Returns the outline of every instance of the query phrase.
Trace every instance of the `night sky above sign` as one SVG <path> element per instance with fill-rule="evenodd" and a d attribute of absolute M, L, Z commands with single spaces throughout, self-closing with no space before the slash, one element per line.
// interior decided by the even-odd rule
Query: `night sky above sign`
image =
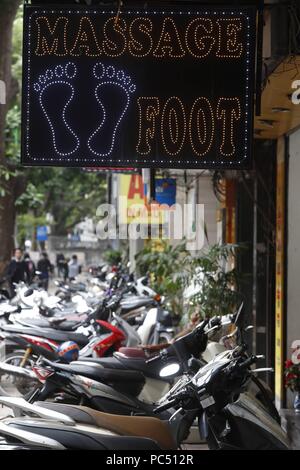
<path fill-rule="evenodd" d="M 195 168 L 245 168 L 251 165 L 251 145 L 253 129 L 253 93 L 255 56 L 256 8 L 213 8 L 148 10 L 135 11 L 125 10 L 116 18 L 116 12 L 102 9 L 70 7 L 45 8 L 25 6 L 22 142 L 22 164 L 29 165 L 89 166 Z"/>

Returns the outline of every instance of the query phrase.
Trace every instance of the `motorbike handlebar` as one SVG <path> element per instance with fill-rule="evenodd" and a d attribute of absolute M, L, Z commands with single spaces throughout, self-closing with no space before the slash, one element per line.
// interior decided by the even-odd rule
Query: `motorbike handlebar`
<path fill-rule="evenodd" d="M 208 324 L 211 321 L 208 318 L 204 320 L 196 327 L 195 332 L 195 333 L 200 334 L 202 334 L 203 333 L 205 328 Z"/>
<path fill-rule="evenodd" d="M 216 326 L 220 326 L 222 324 L 222 320 L 221 317 L 216 316 L 216 317 L 211 318 L 208 322 L 210 328 L 212 328 Z"/>
<path fill-rule="evenodd" d="M 253 364 L 257 362 L 257 357 L 255 356 L 250 356 L 250 357 L 241 362 L 237 362 L 233 364 L 231 364 L 224 369 L 223 370 L 224 373 L 229 376 L 233 376 L 238 374 L 242 372 L 243 370 L 247 369 Z"/>
<path fill-rule="evenodd" d="M 154 409 L 154 413 L 159 413 L 173 407 L 178 404 L 184 400 L 187 400 L 193 397 L 194 397 L 194 391 L 188 387 L 189 388 L 184 388 L 173 395 L 173 398 L 159 406 Z"/>
<path fill-rule="evenodd" d="M 147 365 L 158 360 L 160 360 L 169 356 L 167 351 L 165 350 L 161 351 L 160 351 L 158 355 L 154 355 L 156 356 L 150 358 L 145 361 Z"/>
<path fill-rule="evenodd" d="M 257 360 L 256 356 L 251 356 L 241 363 L 237 365 L 238 370 L 242 370 L 249 367 L 257 361 Z"/>
<path fill-rule="evenodd" d="M 257 361 L 258 358 L 256 356 L 252 356 L 247 358 L 241 362 L 236 362 L 233 364 L 231 364 L 221 371 L 226 373 L 226 375 L 231 376 L 235 374 L 235 373 L 239 373 L 248 368 Z M 167 402 L 160 405 L 154 409 L 154 413 L 159 413 L 173 407 L 179 403 L 183 400 L 189 398 L 189 393 L 187 389 L 181 391 L 174 395 L 172 399 Z M 205 387 L 204 390 L 198 391 L 198 397 L 201 393 L 201 392 L 205 393 L 206 391 Z M 154 359 L 153 357 L 152 360 L 160 358 L 157 355 Z"/>
<path fill-rule="evenodd" d="M 188 344 L 193 344 L 195 340 L 197 340 L 196 349 L 198 348 L 198 338 L 204 334 L 205 327 L 209 323 L 209 319 L 205 319 L 192 331 L 181 337 L 180 337 L 166 349 L 164 349 L 157 355 L 151 358 L 146 361 L 147 364 L 157 361 L 157 360 L 166 359 L 170 357 L 174 357 L 176 355 L 176 351 L 181 343 L 185 344 L 187 348 L 189 348 Z"/>

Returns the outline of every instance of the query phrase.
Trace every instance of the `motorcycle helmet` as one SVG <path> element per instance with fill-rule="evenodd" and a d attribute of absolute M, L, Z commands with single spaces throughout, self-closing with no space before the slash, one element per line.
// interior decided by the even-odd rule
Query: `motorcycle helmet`
<path fill-rule="evenodd" d="M 58 347 L 57 352 L 58 356 L 65 361 L 68 362 L 74 361 L 78 359 L 79 353 L 79 348 L 78 344 L 72 341 L 68 341 L 63 343 Z"/>

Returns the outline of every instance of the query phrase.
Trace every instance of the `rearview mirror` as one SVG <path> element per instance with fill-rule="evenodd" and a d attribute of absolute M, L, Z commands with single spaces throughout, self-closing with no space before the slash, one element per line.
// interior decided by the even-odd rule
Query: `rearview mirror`
<path fill-rule="evenodd" d="M 239 326 L 240 328 L 241 326 L 243 318 L 242 313 L 242 312 L 244 304 L 244 302 L 242 302 L 235 315 L 235 319 L 234 321 L 235 325 Z"/>
<path fill-rule="evenodd" d="M 251 325 L 247 326 L 244 330 L 246 332 L 251 330 L 255 328 L 254 327 L 253 325 Z"/>

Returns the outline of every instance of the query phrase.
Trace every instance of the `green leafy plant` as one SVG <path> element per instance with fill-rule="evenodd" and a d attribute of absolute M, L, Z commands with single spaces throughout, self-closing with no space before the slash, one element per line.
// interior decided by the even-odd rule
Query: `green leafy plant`
<path fill-rule="evenodd" d="M 6 142 L 6 157 L 9 157 L 11 162 L 17 166 L 19 164 L 20 154 L 20 135 L 21 113 L 20 108 L 18 104 L 16 104 L 8 111 L 6 119 L 7 119 L 6 124 L 5 136 Z"/>
<path fill-rule="evenodd" d="M 193 283 L 196 293 L 189 298 L 189 310 L 193 312 L 197 310 L 201 317 L 211 317 L 215 315 L 223 315 L 234 312 L 238 307 L 241 301 L 240 289 L 241 275 L 235 267 L 235 260 L 237 252 L 242 246 L 227 244 L 217 244 L 212 246 L 206 247 L 196 256 L 190 256 L 185 266 L 186 273 L 184 273 L 186 285 Z"/>
<path fill-rule="evenodd" d="M 235 267 L 236 252 L 242 247 L 235 245 L 215 245 L 206 247 L 196 255 L 187 252 L 185 241 L 176 246 L 172 246 L 165 240 L 158 251 L 154 249 L 155 244 L 151 243 L 142 250 L 136 257 L 137 266 L 141 274 L 150 273 L 153 288 L 160 294 L 165 296 L 173 312 L 182 316 L 190 316 L 195 313 L 202 317 L 211 317 L 215 315 L 221 315 L 232 313 L 238 308 L 241 298 L 239 290 L 241 275 Z M 188 299 L 185 295 L 188 288 L 193 292 Z"/>
<path fill-rule="evenodd" d="M 136 255 L 136 261 L 139 272 L 143 275 L 150 274 L 151 282 L 153 289 L 160 294 L 165 296 L 168 303 L 174 314 L 181 315 L 183 307 L 183 294 L 184 286 L 183 279 L 181 275 L 181 271 L 189 252 L 186 249 L 185 241 L 175 246 L 170 245 L 169 242 L 162 240 L 157 251 L 155 242 L 151 242 L 140 252 Z"/>
<path fill-rule="evenodd" d="M 121 251 L 115 250 L 108 250 L 104 252 L 103 257 L 104 260 L 111 265 L 118 265 L 122 260 L 122 255 Z"/>

